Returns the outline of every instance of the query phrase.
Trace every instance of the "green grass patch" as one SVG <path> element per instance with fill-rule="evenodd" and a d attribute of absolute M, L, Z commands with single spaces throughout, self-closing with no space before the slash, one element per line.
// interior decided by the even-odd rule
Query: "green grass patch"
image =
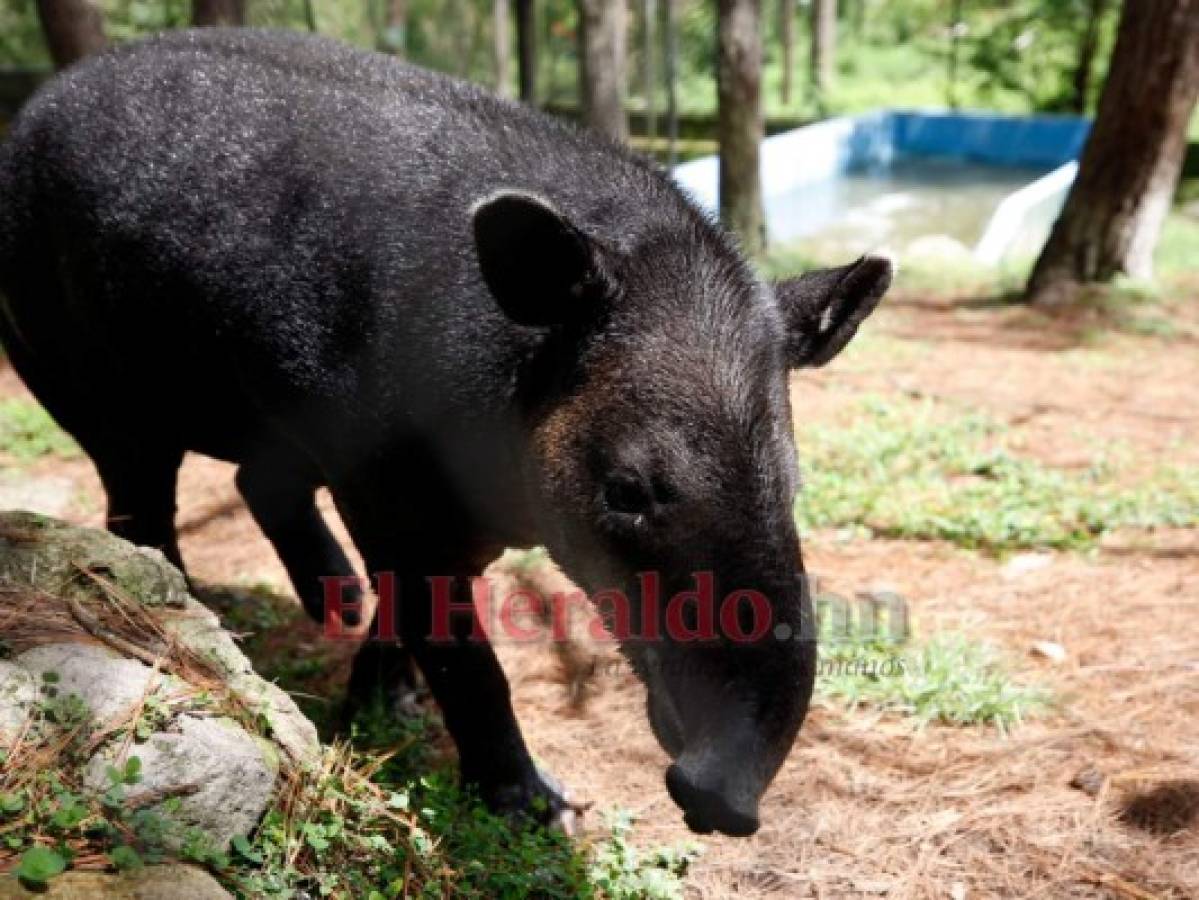
<path fill-rule="evenodd" d="M 847 641 L 822 647 L 821 671 L 816 690 L 827 699 L 852 709 L 865 707 L 912 717 L 922 725 L 933 723 L 961 726 L 988 725 L 1005 732 L 1046 708 L 1050 698 L 1046 690 L 1021 684 L 1012 679 L 998 653 L 989 645 L 948 633 L 910 648 L 879 640 Z"/>
<path fill-rule="evenodd" d="M 308 785 L 297 802 L 270 813 L 251 841 L 225 859 L 218 875 L 245 897 L 294 897 L 296 891 L 368 898 L 404 896 L 499 898 L 545 897 L 672 898 L 683 896 L 683 876 L 696 851 L 693 846 L 663 847 L 642 853 L 631 841 L 633 822 L 626 814 L 609 813 L 598 835 L 577 841 L 526 822 L 512 822 L 492 815 L 458 786 L 451 762 L 434 749 L 445 743 L 441 724 L 435 717 L 405 718 L 376 701 L 360 712 L 353 723 L 351 744 L 340 750 L 342 762 Z M 221 616 L 224 626 L 242 634 L 242 646 L 260 674 L 284 687 L 327 736 L 338 717 L 338 702 L 326 699 L 331 691 L 342 691 L 342 678 L 331 678 L 331 661 L 312 648 L 301 649 L 288 638 L 305 617 L 299 605 L 263 584 L 244 587 L 206 587 L 203 600 Z M 516 564 L 535 568 L 548 558 L 542 549 L 521 553 Z"/>
<path fill-rule="evenodd" d="M 808 428 L 801 437 L 801 455 L 805 463 L 805 486 L 795 505 L 800 528 L 859 526 L 886 537 L 945 540 L 964 547 L 998 552 L 1026 548 L 1088 549 L 1106 532 L 1122 527 L 1193 526 L 1199 524 L 1199 470 L 1193 467 L 1158 467 L 1151 475 L 1127 485 L 1121 482 L 1122 462 L 1098 457 L 1086 471 L 1055 469 L 1015 453 L 1008 427 L 982 414 L 954 414 L 935 402 L 873 397 L 861 401 L 851 422 L 843 426 Z"/>
<path fill-rule="evenodd" d="M 1159 275 L 1166 276 L 1179 275 L 1194 275 L 1199 267 L 1199 220 L 1188 215 L 1173 213 L 1166 218 L 1154 255 L 1154 261 Z M 1199 195 L 1199 186 L 1194 191 Z"/>
<path fill-rule="evenodd" d="M 327 893 L 374 898 L 405 896 L 492 898 L 682 898 L 683 876 L 699 849 L 692 845 L 641 852 L 630 843 L 633 821 L 626 813 L 610 813 L 600 834 L 584 840 L 572 840 L 555 831 L 494 816 L 458 786 L 451 770 L 431 752 L 440 725 L 433 718 L 401 718 L 377 703 L 360 714 L 354 724 L 353 753 L 371 774 L 369 782 L 353 786 L 352 781 L 330 770 L 318 790 L 327 798 L 308 803 L 309 814 L 302 823 L 280 811 L 271 815 L 223 875 L 239 890 L 251 896 L 292 896 L 292 891 L 305 886 Z M 315 880 L 289 864 L 297 838 L 320 857 L 308 869 L 319 874 Z M 369 822 L 355 819 L 373 808 Z M 402 829 L 388 823 L 394 820 L 405 822 Z"/>
<path fill-rule="evenodd" d="M 39 404 L 21 399 L 0 400 L 0 452 L 21 461 L 30 461 L 49 456 L 68 458 L 78 456 L 81 451 L 71 437 L 65 433 Z"/>
<path fill-rule="evenodd" d="M 921 727 L 931 723 L 959 726 L 989 726 L 1005 732 L 1046 708 L 1051 698 L 1046 689 L 1022 684 L 1012 678 L 1002 657 L 992 646 L 954 633 L 939 634 L 920 642 L 910 643 L 910 615 L 905 601 L 898 594 L 878 593 L 849 602 L 835 594 L 818 591 L 816 598 L 820 658 L 816 690 L 828 703 L 850 710 L 870 709 L 914 719 Z"/>

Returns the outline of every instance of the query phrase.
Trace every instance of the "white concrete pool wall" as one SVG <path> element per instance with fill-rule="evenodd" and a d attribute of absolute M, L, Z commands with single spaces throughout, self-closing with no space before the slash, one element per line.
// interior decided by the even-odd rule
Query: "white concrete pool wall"
<path fill-rule="evenodd" d="M 889 166 L 897 157 L 939 157 L 997 166 L 1052 168 L 1049 174 L 1010 194 L 998 205 L 973 253 L 980 262 L 998 264 L 1017 246 L 1024 252 L 1047 236 L 1047 225 L 1057 214 L 1073 180 L 1077 159 L 1091 124 L 1086 118 L 1061 116 L 1011 116 L 980 112 L 904 111 L 895 110 L 832 119 L 767 138 L 762 145 L 761 170 L 768 236 L 778 239 L 777 229 L 772 227 L 771 200 L 804 185 L 828 182 L 849 171 Z M 673 177 L 699 204 L 713 212 L 718 208 L 718 156 L 708 156 L 674 167 Z M 812 191 L 812 202 L 821 207 L 810 211 L 831 225 L 843 211 L 834 191 Z"/>

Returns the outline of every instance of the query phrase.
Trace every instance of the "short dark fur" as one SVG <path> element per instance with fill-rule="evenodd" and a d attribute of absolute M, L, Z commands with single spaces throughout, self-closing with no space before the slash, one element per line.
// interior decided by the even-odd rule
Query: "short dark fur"
<path fill-rule="evenodd" d="M 714 570 L 723 586 L 760 588 L 773 599 L 776 621 L 798 625 L 808 610 L 790 504 L 796 485 L 785 367 L 824 361 L 839 350 L 885 289 L 890 267 L 872 260 L 794 280 L 774 294 L 755 277 L 724 232 L 689 204 L 661 171 L 616 146 L 458 82 L 318 38 L 244 30 L 175 33 L 91 59 L 49 83 L 22 112 L 0 157 L 0 334 L 17 369 L 43 403 L 89 452 L 105 484 L 111 529 L 179 560 L 173 524 L 176 470 L 186 450 L 238 462 L 237 484 L 313 616 L 322 615 L 319 575 L 351 572 L 313 504 L 315 487 L 327 484 L 371 572 L 396 571 L 402 596 L 401 634 L 425 675 L 459 747 L 462 770 L 495 808 L 524 808 L 537 795 L 559 810 L 562 797 L 534 770 L 511 709 L 506 682 L 489 646 L 470 642 L 431 644 L 426 575 L 473 575 L 504 546 L 544 543 L 586 589 L 632 588 L 638 570 L 661 570 L 667 590 L 687 586 L 692 571 Z M 676 760 L 667 783 L 694 828 L 744 834 L 757 827 L 757 800 L 784 758 L 805 713 L 815 664 L 811 643 L 767 641 L 750 647 L 661 645 L 626 648 L 650 686 L 651 723 Z M 404 656 L 376 641 L 358 654 L 351 697 L 395 680 Z M 705 663 L 700 675 L 677 676 L 662 663 L 682 654 Z"/>

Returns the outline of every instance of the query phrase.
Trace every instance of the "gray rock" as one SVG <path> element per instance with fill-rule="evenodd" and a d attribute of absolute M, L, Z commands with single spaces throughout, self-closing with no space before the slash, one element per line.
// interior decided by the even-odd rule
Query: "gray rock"
<path fill-rule="evenodd" d="M 67 525 L 47 517 L 24 512 L 0 513 L 0 581 L 28 585 L 56 596 L 90 602 L 105 599 L 104 589 L 80 573 L 81 568 L 100 573 L 120 595 L 157 608 L 180 610 L 179 616 L 165 618 L 160 624 L 166 632 L 175 634 L 189 649 L 212 664 L 225 679 L 231 692 L 271 729 L 273 738 L 297 765 L 315 765 L 321 753 L 317 730 L 285 692 L 260 677 L 212 612 L 188 595 L 185 578 L 159 551 L 133 546 L 105 531 Z"/>
<path fill-rule="evenodd" d="M 58 680 L 52 685 L 58 696 L 77 695 L 86 705 L 92 717 L 99 723 L 106 722 L 130 711 L 152 690 L 150 681 L 155 680 L 153 692 L 169 677 L 136 660 L 125 658 L 104 647 L 85 643 L 59 643 L 32 648 L 18 656 L 16 662 L 32 675 L 35 685 L 45 688 L 45 673 L 56 673 Z M 182 683 L 176 682 L 176 687 L 183 687 Z"/>
<path fill-rule="evenodd" d="M 160 808 L 168 797 L 180 797 L 179 808 L 170 814 L 173 834 L 167 834 L 168 842 L 177 842 L 188 828 L 200 829 L 218 849 L 225 849 L 235 835 L 248 833 L 258 822 L 271 801 L 279 771 L 279 758 L 268 742 L 252 736 L 230 719 L 178 716 L 171 731 L 155 733 L 146 742 L 129 747 L 128 756 L 136 756 L 141 762 L 141 782 L 126 788 L 125 796 L 131 804 L 152 797 L 164 798 L 156 803 L 147 803 L 148 808 Z M 111 765 L 121 769 L 125 758 L 117 759 L 118 747 L 93 756 L 85 768 L 84 783 L 100 793 L 111 785 L 105 770 Z"/>
<path fill-rule="evenodd" d="M 0 659 L 0 747 L 7 745 L 16 738 L 29 716 L 30 710 L 37 697 L 36 685 L 30 673 L 15 662 Z"/>
<path fill-rule="evenodd" d="M 227 632 L 220 626 L 218 617 L 196 601 L 187 598 L 185 615 L 164 622 L 164 630 L 175 635 L 202 658 L 215 666 L 234 695 L 251 711 L 269 726 L 272 738 L 295 763 L 301 765 L 315 764 L 320 758 L 320 744 L 315 725 L 301 713 L 290 696 L 276 685 L 261 678 Z"/>

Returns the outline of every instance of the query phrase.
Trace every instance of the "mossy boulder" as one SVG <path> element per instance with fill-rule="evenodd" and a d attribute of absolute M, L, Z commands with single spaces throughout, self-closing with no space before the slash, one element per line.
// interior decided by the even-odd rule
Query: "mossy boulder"
<path fill-rule="evenodd" d="M 159 851 L 168 856 L 185 845 L 220 853 L 238 836 L 250 833 L 274 800 L 286 775 L 320 763 L 322 750 L 315 729 L 285 692 L 260 678 L 215 615 L 189 595 L 185 578 L 157 551 L 136 547 L 103 531 L 78 527 L 30 513 L 0 513 L 0 662 L 0 746 L 7 769 L 34 783 L 48 753 L 60 769 L 46 795 L 52 799 L 73 792 L 158 817 Z M 143 881 L 72 871 L 53 880 L 55 896 L 156 896 Z M 55 829 L 33 826 L 27 839 L 43 846 Z M 83 886 L 107 878 L 104 894 Z M 19 896 L 11 885 L 0 888 L 0 897 Z M 27 787 L 31 807 L 37 788 Z M 171 896 L 218 896 L 201 892 Z"/>

